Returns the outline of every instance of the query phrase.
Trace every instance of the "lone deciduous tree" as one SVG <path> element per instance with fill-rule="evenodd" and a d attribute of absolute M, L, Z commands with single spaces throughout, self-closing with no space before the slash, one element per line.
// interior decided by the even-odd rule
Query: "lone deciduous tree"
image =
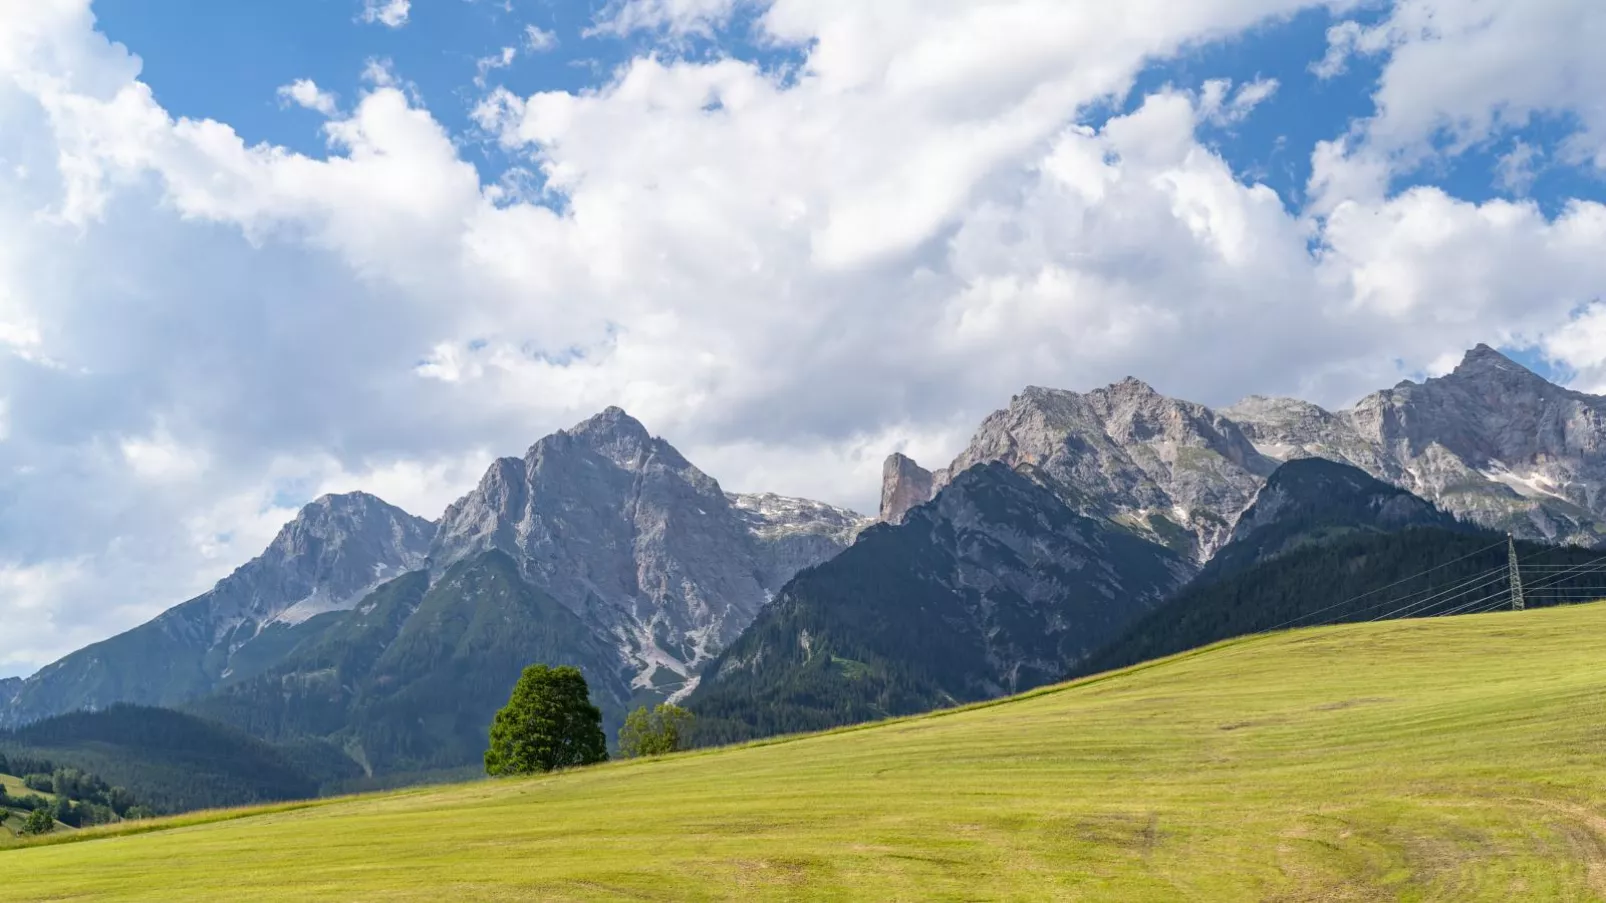
<path fill-rule="evenodd" d="M 24 835 L 40 835 L 49 833 L 53 830 L 55 822 L 50 811 L 44 807 L 31 812 L 25 821 L 20 832 Z"/>
<path fill-rule="evenodd" d="M 569 666 L 553 668 L 534 664 L 523 671 L 507 705 L 496 714 L 490 733 L 490 745 L 485 755 L 486 772 L 491 775 L 513 775 L 547 772 L 557 768 L 597 763 L 607 759 L 606 742 L 601 726 L 601 711 L 590 702 L 588 687 L 579 669 Z"/>
<path fill-rule="evenodd" d="M 693 719 L 692 713 L 676 705 L 665 703 L 657 706 L 650 711 L 643 705 L 628 716 L 619 734 L 619 746 L 621 755 L 627 758 L 661 755 L 678 751 L 683 748 L 683 740 L 685 729 Z"/>

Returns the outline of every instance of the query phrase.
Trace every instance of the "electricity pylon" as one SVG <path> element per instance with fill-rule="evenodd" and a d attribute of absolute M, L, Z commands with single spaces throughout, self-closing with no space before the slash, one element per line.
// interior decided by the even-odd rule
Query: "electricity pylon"
<path fill-rule="evenodd" d="M 1520 611 L 1525 609 L 1525 602 L 1516 549 L 1515 550 L 1514 536 L 1508 533 L 1508 544 L 1509 568 L 1511 584 L 1511 598 L 1512 610 Z"/>

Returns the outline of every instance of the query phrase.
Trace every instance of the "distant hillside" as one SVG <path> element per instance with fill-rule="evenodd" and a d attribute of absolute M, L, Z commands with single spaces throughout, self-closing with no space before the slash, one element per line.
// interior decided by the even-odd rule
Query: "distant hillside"
<path fill-rule="evenodd" d="M 1413 528 L 1396 533 L 1351 532 L 1325 543 L 1304 545 L 1222 579 L 1192 584 L 1159 609 L 1139 620 L 1120 638 L 1075 668 L 1071 676 L 1086 675 L 1138 663 L 1235 637 L 1282 628 L 1406 616 L 1422 617 L 1445 613 L 1480 602 L 1499 603 L 1509 591 L 1509 581 L 1497 570 L 1507 563 L 1508 551 L 1501 535 L 1478 531 Z M 1606 596 L 1601 550 L 1518 542 L 1519 556 L 1533 567 L 1528 577 L 1527 607 L 1536 608 Z"/>
<path fill-rule="evenodd" d="M 137 800 L 158 811 L 173 812 L 317 796 L 322 781 L 348 779 L 361 774 L 353 763 L 311 748 L 279 749 L 234 729 L 190 715 L 165 709 L 121 705 L 97 712 L 76 712 L 39 722 L 17 730 L 0 733 L 0 751 L 12 757 L 33 756 L 99 775 L 108 783 L 126 788 Z"/>
<path fill-rule="evenodd" d="M 1177 554 L 1108 521 L 1081 515 L 1046 484 L 996 462 L 969 469 L 899 524 L 874 527 L 837 558 L 800 574 L 715 663 L 687 704 L 698 715 L 697 736 L 703 744 L 821 728 L 997 697 L 1058 680 L 1073 664 L 1112 639 L 1188 577 L 1192 567 Z"/>

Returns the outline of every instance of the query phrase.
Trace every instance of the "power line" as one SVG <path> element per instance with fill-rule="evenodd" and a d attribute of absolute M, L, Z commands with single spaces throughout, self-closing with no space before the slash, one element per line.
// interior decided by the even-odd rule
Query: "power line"
<path fill-rule="evenodd" d="M 1447 604 L 1486 587 L 1503 582 L 1506 578 L 1507 567 L 1502 566 L 1469 579 L 1425 598 L 1410 602 L 1381 615 L 1368 619 L 1371 622 L 1411 616 L 1425 610 L 1434 603 Z"/>
<path fill-rule="evenodd" d="M 1434 566 L 1382 587 L 1353 596 L 1347 599 L 1301 615 L 1276 626 L 1267 628 L 1268 631 L 1281 630 L 1309 617 L 1335 609 L 1410 582 L 1433 572 L 1488 552 L 1500 546 L 1505 541 L 1503 540 L 1439 565 Z"/>

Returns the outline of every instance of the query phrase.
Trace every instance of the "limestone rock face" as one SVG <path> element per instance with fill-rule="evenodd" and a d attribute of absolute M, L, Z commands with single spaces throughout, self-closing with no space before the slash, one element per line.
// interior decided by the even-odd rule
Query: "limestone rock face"
<path fill-rule="evenodd" d="M 447 509 L 430 556 L 436 570 L 490 550 L 501 550 L 517 561 L 522 577 L 566 606 L 613 645 L 633 687 L 678 698 L 696 686 L 697 670 L 749 624 L 777 589 L 799 569 L 819 563 L 847 546 L 863 522 L 853 513 L 817 503 L 772 496 L 733 496 L 619 408 L 611 408 L 583 423 L 538 441 L 523 458 L 497 460 L 474 491 Z"/>
<path fill-rule="evenodd" d="M 1037 474 L 1079 510 L 1113 519 L 1203 564 L 1231 538 L 1233 526 L 1278 464 L 1301 458 L 1321 458 L 1348 465 L 1416 495 L 1463 520 L 1531 539 L 1596 545 L 1606 542 L 1606 399 L 1558 387 L 1486 345 L 1479 345 L 1451 374 L 1374 393 L 1346 411 L 1332 411 L 1295 399 L 1254 396 L 1220 411 L 1161 395 L 1135 378 L 1085 393 L 1030 387 L 985 420 L 965 450 L 946 468 L 932 473 L 928 493 L 919 468 L 899 455 L 888 460 L 883 483 L 883 519 L 895 523 L 967 469 L 989 461 Z"/>
<path fill-rule="evenodd" d="M 968 468 L 995 460 L 1015 469 L 1034 468 L 1080 510 L 1118 520 L 1196 562 L 1205 560 L 1228 538 L 1233 522 L 1277 463 L 1260 453 L 1234 422 L 1204 406 L 1163 396 L 1141 381 L 1131 379 L 1086 393 L 1031 387 L 1012 399 L 1010 406 L 987 417 L 967 447 L 946 470 L 938 472 L 933 480 L 938 489 Z"/>
<path fill-rule="evenodd" d="M 1369 396 L 1349 410 L 1331 413 L 1301 402 L 1254 398 L 1224 412 L 1241 422 L 1264 454 L 1281 459 L 1311 455 L 1346 462 L 1423 497 L 1461 518 L 1524 538 L 1595 545 L 1606 538 L 1606 399 L 1558 387 L 1486 345 L 1479 345 L 1449 374 L 1420 383 L 1406 382 Z"/>
<path fill-rule="evenodd" d="M 879 520 L 895 524 L 902 523 L 909 510 L 929 501 L 934 493 L 934 474 L 901 453 L 893 453 L 884 463 Z"/>
<path fill-rule="evenodd" d="M 727 493 L 728 500 L 756 543 L 758 557 L 763 570 L 761 582 L 769 593 L 775 592 L 799 571 L 823 562 L 852 544 L 860 532 L 874 521 L 850 510 L 815 501 L 764 493 L 743 494 Z"/>

